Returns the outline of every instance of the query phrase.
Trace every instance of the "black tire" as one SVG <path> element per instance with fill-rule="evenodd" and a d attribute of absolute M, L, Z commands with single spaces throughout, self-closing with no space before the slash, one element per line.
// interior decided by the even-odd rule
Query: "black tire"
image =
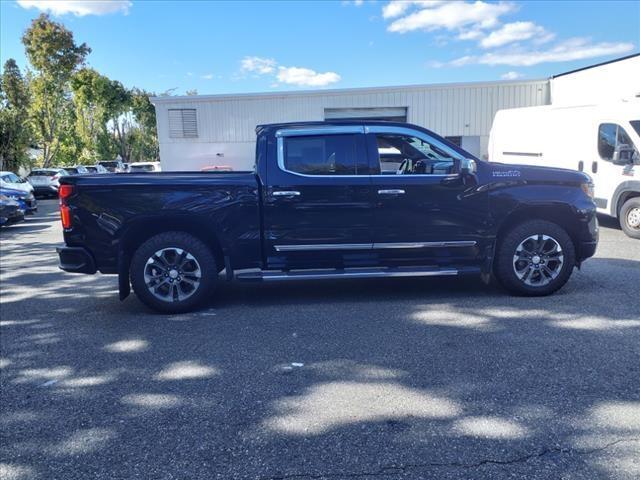
<path fill-rule="evenodd" d="M 499 238 L 494 267 L 494 273 L 499 282 L 510 292 L 514 294 L 528 296 L 542 296 L 552 294 L 563 286 L 568 280 L 572 273 L 575 263 L 575 250 L 573 242 L 567 232 L 557 224 L 542 220 L 531 220 L 514 226 Z M 555 252 L 547 254 L 542 252 L 551 252 L 555 242 Z M 516 269 L 523 273 L 522 278 L 516 273 Z M 526 248 L 519 249 L 523 241 Z M 526 251 L 532 251 L 533 255 L 529 256 Z M 526 256 L 530 260 L 521 260 Z M 518 255 L 519 260 L 514 259 Z M 517 252 L 522 252 L 519 256 Z"/>
<path fill-rule="evenodd" d="M 145 242 L 134 252 L 130 266 L 130 276 L 133 289 L 139 299 L 146 305 L 154 310 L 164 313 L 181 313 L 191 311 L 198 307 L 210 296 L 217 282 L 218 271 L 213 253 L 203 242 L 191 235 L 183 232 L 173 231 L 156 235 Z M 156 252 L 162 252 L 161 256 L 156 256 Z M 150 282 L 148 287 L 147 281 L 151 278 Z M 148 265 L 153 256 L 154 260 Z M 172 278 L 174 272 L 176 277 Z"/>
<path fill-rule="evenodd" d="M 640 239 L 640 224 L 637 223 L 640 210 L 640 197 L 636 197 L 627 199 L 620 210 L 619 221 L 623 232 L 628 236 L 635 239 Z"/>

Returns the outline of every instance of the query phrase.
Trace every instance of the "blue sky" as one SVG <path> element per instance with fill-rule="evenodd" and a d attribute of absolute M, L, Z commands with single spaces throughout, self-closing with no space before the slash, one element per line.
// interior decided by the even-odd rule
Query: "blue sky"
<path fill-rule="evenodd" d="M 42 11 L 47 11 L 73 31 L 77 42 L 85 42 L 93 49 L 87 64 L 111 78 L 158 93 L 174 88 L 177 95 L 194 88 L 201 94 L 354 87 L 499 80 L 503 78 L 541 78 L 640 51 L 640 2 L 601 2 L 448 2 L 436 0 L 407 2 L 372 1 L 240 2 L 206 1 L 82 1 L 2 0 L 0 4 L 0 57 L 3 62 L 11 56 L 24 68 L 27 64 L 20 38 L 32 19 Z"/>

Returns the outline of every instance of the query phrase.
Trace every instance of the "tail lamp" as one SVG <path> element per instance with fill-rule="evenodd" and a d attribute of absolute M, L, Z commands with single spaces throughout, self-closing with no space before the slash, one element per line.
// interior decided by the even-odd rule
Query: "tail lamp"
<path fill-rule="evenodd" d="M 67 203 L 68 198 L 72 195 L 74 189 L 73 185 L 61 185 L 58 190 L 60 210 L 61 220 L 63 228 L 67 229 L 71 228 L 72 224 L 72 219 L 71 212 L 70 208 Z"/>

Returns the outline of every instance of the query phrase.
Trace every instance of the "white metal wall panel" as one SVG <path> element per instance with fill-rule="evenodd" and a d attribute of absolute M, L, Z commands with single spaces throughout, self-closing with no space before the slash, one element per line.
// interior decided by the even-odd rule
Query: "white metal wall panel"
<path fill-rule="evenodd" d="M 207 149 L 206 145 L 193 149 L 196 156 L 201 160 L 222 162 L 213 150 L 222 148 L 223 144 L 244 144 L 227 150 L 246 152 L 249 144 L 255 142 L 255 125 L 270 123 L 323 120 L 325 108 L 406 108 L 408 121 L 428 128 L 444 136 L 481 136 L 482 155 L 486 154 L 486 143 L 495 113 L 498 109 L 544 105 L 549 103 L 549 82 L 545 80 L 535 81 L 440 85 L 284 93 L 175 97 L 160 97 L 152 99 L 156 107 L 161 158 L 163 166 L 183 162 L 195 165 L 195 160 L 186 162 L 190 152 L 187 144 L 211 144 L 211 155 L 202 155 Z M 168 109 L 184 109 L 193 108 L 197 109 L 198 138 L 171 138 L 169 134 Z M 181 152 L 182 160 L 176 157 Z"/>

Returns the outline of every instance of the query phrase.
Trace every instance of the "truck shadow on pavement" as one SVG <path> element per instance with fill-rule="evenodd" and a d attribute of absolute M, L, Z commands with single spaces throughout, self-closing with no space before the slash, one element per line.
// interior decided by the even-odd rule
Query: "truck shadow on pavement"
<path fill-rule="evenodd" d="M 509 297 L 494 285 L 487 287 L 475 279 L 402 279 L 259 285 L 222 284 L 208 309 L 172 317 L 150 313 L 134 297 L 118 303 L 114 277 L 71 276 L 57 271 L 50 255 L 55 242 L 35 241 L 29 247 L 3 244 L 0 355 L 1 478 L 203 478 L 493 478 L 632 479 L 640 473 L 640 371 L 639 362 L 640 318 L 637 307 L 640 261 L 593 258 L 557 295 L 543 298 Z"/>

